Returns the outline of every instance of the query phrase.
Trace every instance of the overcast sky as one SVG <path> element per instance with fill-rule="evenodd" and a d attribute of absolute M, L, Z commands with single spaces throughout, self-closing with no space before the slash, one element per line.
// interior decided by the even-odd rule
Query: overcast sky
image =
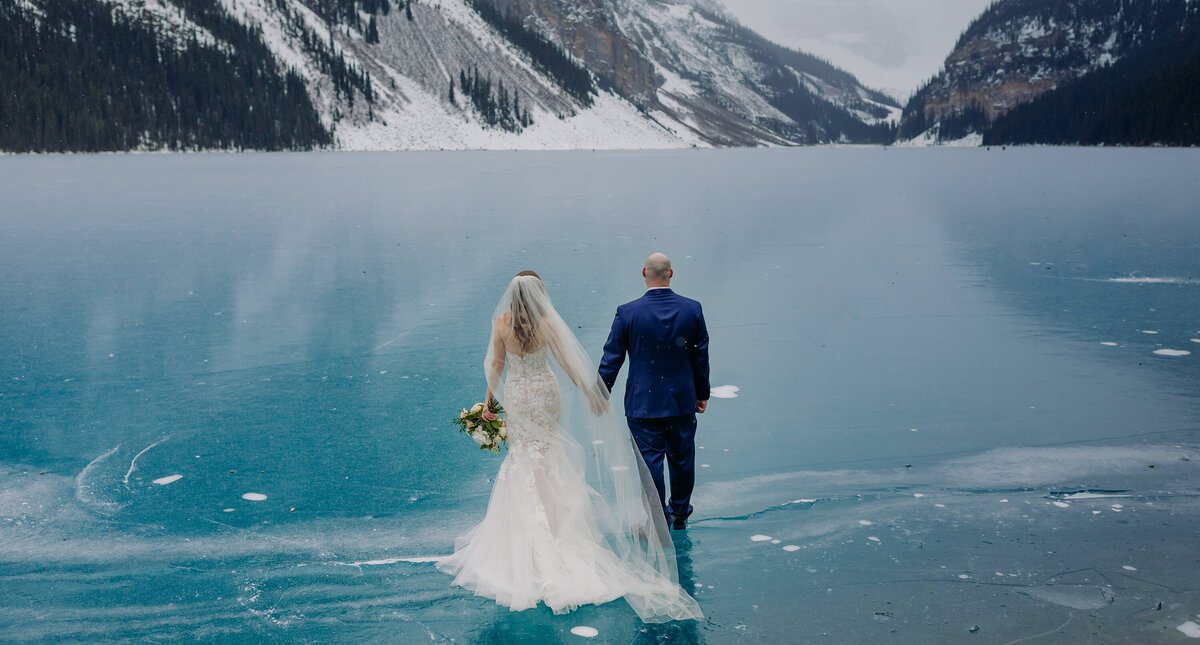
<path fill-rule="evenodd" d="M 962 31 L 992 0 L 719 0 L 745 25 L 776 42 L 817 55 L 854 74 L 865 84 L 905 98 L 922 82 L 937 72 Z"/>

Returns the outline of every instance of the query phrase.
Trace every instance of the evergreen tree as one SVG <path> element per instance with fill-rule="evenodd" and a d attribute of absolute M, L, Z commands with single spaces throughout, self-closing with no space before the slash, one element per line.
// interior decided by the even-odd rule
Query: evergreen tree
<path fill-rule="evenodd" d="M 474 68 L 469 74 L 466 70 L 460 70 L 459 85 L 468 106 L 472 107 L 486 125 L 512 132 L 519 132 L 533 122 L 527 113 L 522 117 L 518 111 L 516 93 L 512 93 L 511 98 L 501 79 L 493 85 L 490 76 L 480 78 L 478 69 Z M 452 77 L 450 86 L 452 101 L 454 102 L 454 85 Z"/>
<path fill-rule="evenodd" d="M 502 79 L 499 79 L 497 89 L 497 108 L 498 112 L 497 121 L 504 125 L 509 125 L 511 122 L 510 101 Z"/>
<path fill-rule="evenodd" d="M 369 20 L 365 41 L 370 44 L 376 44 L 380 42 L 375 16 L 373 14 Z"/>

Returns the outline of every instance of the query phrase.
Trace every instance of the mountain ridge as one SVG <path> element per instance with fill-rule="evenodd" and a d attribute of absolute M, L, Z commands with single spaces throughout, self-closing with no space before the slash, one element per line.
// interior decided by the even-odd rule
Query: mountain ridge
<path fill-rule="evenodd" d="M 1037 0 L 997 0 L 966 28 L 939 73 L 915 92 L 906 105 L 897 131 L 900 140 L 951 141 L 974 135 L 981 141 L 996 142 L 1002 139 L 987 136 L 993 125 L 1006 119 L 1006 115 L 1046 96 L 1062 92 L 1093 74 L 1100 73 L 1129 56 L 1143 56 L 1151 48 L 1169 45 L 1155 57 L 1155 65 L 1189 57 L 1189 45 L 1177 39 L 1179 34 L 1200 26 L 1200 4 L 1185 0 L 1075 0 L 1047 3 Z M 1062 102 L 1061 107 L 1072 113 L 1052 116 L 1048 109 L 1043 117 L 1055 120 L 1078 119 L 1092 107 L 1088 105 Z M 1071 142 L 1142 144 L 1158 142 L 1101 135 Z M 1017 137 L 1024 143 L 1067 142 L 1051 132 L 1041 136 Z M 1169 106 L 1146 105 L 1140 117 L 1150 122 Z M 1127 74 L 1121 82 L 1136 84 L 1142 82 Z M 1196 144 L 1197 140 L 1172 138 L 1175 143 Z M 1182 120 L 1175 126 L 1187 128 Z"/>
<path fill-rule="evenodd" d="M 42 70 L 33 84 L 55 85 L 56 64 L 72 47 L 120 85 L 126 82 L 113 61 L 128 55 L 145 76 L 171 75 L 148 64 L 190 47 L 208 60 L 196 74 L 205 88 L 236 85 L 235 77 L 253 77 L 252 89 L 278 76 L 285 91 L 249 104 L 206 97 L 215 123 L 228 114 L 254 115 L 263 131 L 285 128 L 278 105 L 312 111 L 302 137 L 265 139 L 256 131 L 243 136 L 202 137 L 183 130 L 166 137 L 141 123 L 110 119 L 111 128 L 131 130 L 82 149 L 332 148 L 359 150 L 499 148 L 512 149 L 708 147 L 890 141 L 900 106 L 829 64 L 771 43 L 726 17 L 712 4 L 665 0 L 19 0 L 5 8 L 8 29 L 66 34 L 45 51 L 6 51 L 7 75 Z M 48 134 L 19 142 L 23 127 L 12 127 L 5 150 L 70 150 L 79 146 L 53 130 L 116 99 L 135 113 L 137 97 L 110 93 L 83 97 L 52 95 L 45 101 L 59 104 L 54 122 L 36 122 Z M 92 13 L 128 32 L 112 52 L 89 52 L 70 16 L 59 15 L 55 5 Z M 146 87 L 142 101 L 177 107 L 189 101 L 189 89 L 169 85 Z M 0 106 L 0 118 L 29 127 L 47 107 L 26 102 Z M 568 88 L 558 76 L 574 64 L 586 69 L 588 88 Z M 203 24 L 223 20 L 241 27 L 246 41 L 233 42 Z M 487 19 L 484 3 L 516 26 Z"/>

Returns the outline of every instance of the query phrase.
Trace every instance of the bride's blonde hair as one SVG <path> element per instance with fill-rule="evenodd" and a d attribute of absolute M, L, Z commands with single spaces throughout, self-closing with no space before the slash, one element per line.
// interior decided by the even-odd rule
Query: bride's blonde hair
<path fill-rule="evenodd" d="M 532 277 L 534 280 L 522 281 L 522 288 L 517 291 L 511 301 L 512 329 L 514 335 L 524 351 L 531 350 L 536 340 L 542 317 L 540 306 L 530 298 L 525 297 L 526 289 L 540 291 L 544 294 L 544 286 L 538 274 L 531 270 L 524 270 L 516 274 L 516 277 Z"/>

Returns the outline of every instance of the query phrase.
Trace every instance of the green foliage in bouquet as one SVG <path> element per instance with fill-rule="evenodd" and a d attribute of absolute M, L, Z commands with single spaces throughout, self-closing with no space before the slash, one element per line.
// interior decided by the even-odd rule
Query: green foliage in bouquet
<path fill-rule="evenodd" d="M 504 418 L 500 416 L 504 411 L 500 403 L 493 399 L 487 402 L 487 408 L 490 413 L 497 415 L 494 421 L 485 421 L 483 417 L 484 403 L 480 402 L 475 404 L 469 409 L 462 409 L 458 418 L 452 419 L 453 423 L 459 427 L 459 431 L 467 433 L 483 450 L 489 450 L 494 453 L 498 453 L 501 445 L 506 443 L 508 436 L 506 424 Z"/>

